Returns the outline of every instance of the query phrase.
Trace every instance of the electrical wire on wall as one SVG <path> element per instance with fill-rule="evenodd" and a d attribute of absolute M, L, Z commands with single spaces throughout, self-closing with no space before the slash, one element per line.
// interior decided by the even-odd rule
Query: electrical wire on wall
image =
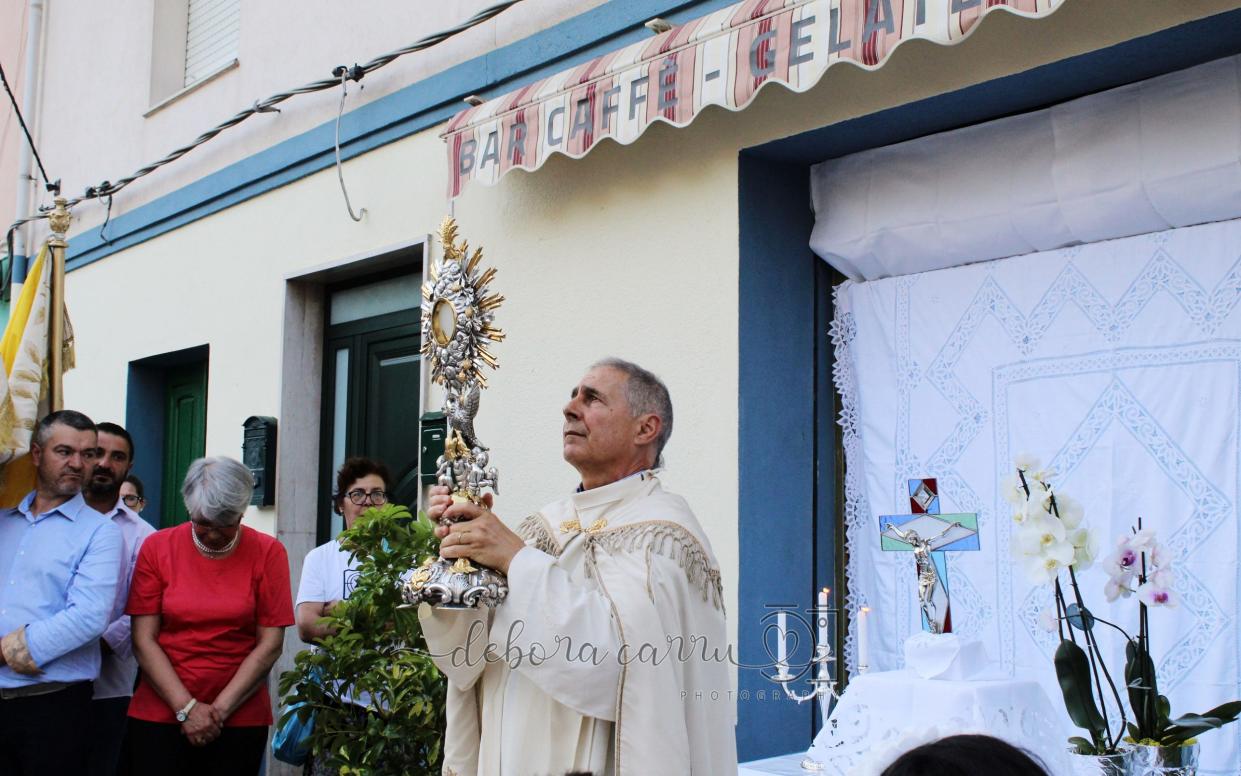
<path fill-rule="evenodd" d="M 170 152 L 163 157 L 114 182 L 106 180 L 89 187 L 79 196 L 68 200 L 67 204 L 70 208 L 86 200 L 103 199 L 110 201 L 114 195 L 138 179 L 180 158 L 194 149 L 208 142 L 226 130 L 259 113 L 280 112 L 275 106 L 297 95 L 314 93 L 337 87 L 342 88 L 342 111 L 345 85 L 349 80 L 356 81 L 407 54 L 430 48 L 496 16 L 522 0 L 503 0 L 480 11 L 457 25 L 424 37 L 412 43 L 374 58 L 366 63 L 350 67 L 340 66 L 333 69 L 333 76 L 279 92 L 265 99 L 256 101 L 249 107 L 204 132 L 192 141 Z M 41 206 L 38 213 L 18 219 L 8 228 L 9 235 L 26 223 L 47 217 L 50 207 Z M 341 174 L 341 185 L 351 217 L 359 221 L 362 215 L 355 216 Z M 59 192 L 59 182 L 49 183 L 41 161 L 39 166 L 49 191 Z M 339 169 L 339 136 L 337 142 L 337 156 Z M 26 122 L 20 121 L 24 130 Z"/>
<path fill-rule="evenodd" d="M 0 81 L 9 98 L 21 129 L 30 148 L 47 191 L 55 196 L 60 193 L 60 181 L 50 181 L 36 145 L 1 64 L 0 66 Z M 3 281 L 3 286 L 0 290 L 0 299 L 8 300 L 11 289 L 11 280 L 15 258 L 14 237 L 16 230 L 23 224 L 46 217 L 45 213 L 19 219 L 7 230 L 6 237 L 7 260 Z"/>

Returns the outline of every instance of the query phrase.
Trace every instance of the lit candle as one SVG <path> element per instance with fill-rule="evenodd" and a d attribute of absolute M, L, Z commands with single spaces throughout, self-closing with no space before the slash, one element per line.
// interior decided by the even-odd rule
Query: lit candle
<path fill-rule="evenodd" d="M 831 593 L 830 587 L 824 587 L 823 591 L 819 593 L 819 650 L 817 654 L 819 661 L 819 679 L 821 683 L 817 689 L 820 694 L 827 692 L 828 688 L 827 682 L 830 677 L 828 670 L 828 660 L 831 656 L 831 634 L 828 628 L 828 597 Z M 823 706 L 824 719 L 827 719 L 827 706 Z"/>
<path fill-rule="evenodd" d="M 830 589 L 825 587 L 820 592 L 818 596 L 817 624 L 818 628 L 818 656 L 826 656 L 830 648 L 828 628 L 828 605 Z M 822 660 L 821 666 L 826 666 L 826 660 Z"/>
<path fill-rule="evenodd" d="M 787 647 L 786 643 L 787 632 L 786 611 L 780 610 L 778 613 L 778 620 L 777 671 L 779 676 L 784 676 L 788 674 L 787 659 Z"/>
<path fill-rule="evenodd" d="M 865 672 L 869 667 L 868 621 L 868 616 L 870 611 L 870 607 L 862 607 L 859 612 L 857 624 L 858 630 L 858 656 L 857 660 L 859 673 Z"/>

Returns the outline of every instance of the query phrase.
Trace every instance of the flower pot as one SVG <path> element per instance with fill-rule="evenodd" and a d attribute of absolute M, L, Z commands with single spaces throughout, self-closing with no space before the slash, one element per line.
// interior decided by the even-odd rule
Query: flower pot
<path fill-rule="evenodd" d="M 1068 755 L 1071 776 L 1127 776 L 1130 772 L 1128 768 L 1128 749 L 1115 754 L 1107 755 L 1085 755 L 1070 751 Z"/>
<path fill-rule="evenodd" d="M 1188 746 L 1172 747 L 1134 745 L 1130 751 L 1128 776 L 1197 776 L 1200 745 L 1196 743 Z"/>

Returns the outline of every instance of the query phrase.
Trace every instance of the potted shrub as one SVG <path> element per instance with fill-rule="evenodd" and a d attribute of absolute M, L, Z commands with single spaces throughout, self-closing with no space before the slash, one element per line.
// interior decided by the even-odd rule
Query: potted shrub
<path fill-rule="evenodd" d="M 402 776 L 406 774 L 438 774 L 444 726 L 445 680 L 424 652 L 416 609 L 402 608 L 401 577 L 423 557 L 436 555 L 439 546 L 428 520 L 412 518 L 405 506 L 389 504 L 368 510 L 340 537 L 343 548 L 359 559 L 357 583 L 349 598 L 337 605 L 325 620 L 336 632 L 295 657 L 295 667 L 281 676 L 279 689 L 287 710 L 281 720 L 293 714 L 314 717 L 310 742 L 314 757 L 330 759 L 331 769 L 345 776 Z M 340 707 L 341 696 L 347 692 L 352 698 L 367 693 L 373 699 L 366 715 Z"/>

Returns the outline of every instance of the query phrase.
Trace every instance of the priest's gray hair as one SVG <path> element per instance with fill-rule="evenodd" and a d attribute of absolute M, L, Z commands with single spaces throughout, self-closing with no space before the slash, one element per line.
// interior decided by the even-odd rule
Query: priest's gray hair
<path fill-rule="evenodd" d="M 673 410 L 668 389 L 661 379 L 651 372 L 634 363 L 616 357 L 609 357 L 597 361 L 591 368 L 608 367 L 622 372 L 627 376 L 626 389 L 626 397 L 633 417 L 652 413 L 661 419 L 661 431 L 656 440 L 656 465 L 663 466 L 662 452 L 672 432 L 673 422 Z"/>
<path fill-rule="evenodd" d="M 191 516 L 198 516 L 215 524 L 232 524 L 246 509 L 250 501 L 254 486 L 254 480 L 249 470 L 238 461 L 227 457 L 206 457 L 194 461 L 188 469 L 181 492 L 187 509 Z"/>

